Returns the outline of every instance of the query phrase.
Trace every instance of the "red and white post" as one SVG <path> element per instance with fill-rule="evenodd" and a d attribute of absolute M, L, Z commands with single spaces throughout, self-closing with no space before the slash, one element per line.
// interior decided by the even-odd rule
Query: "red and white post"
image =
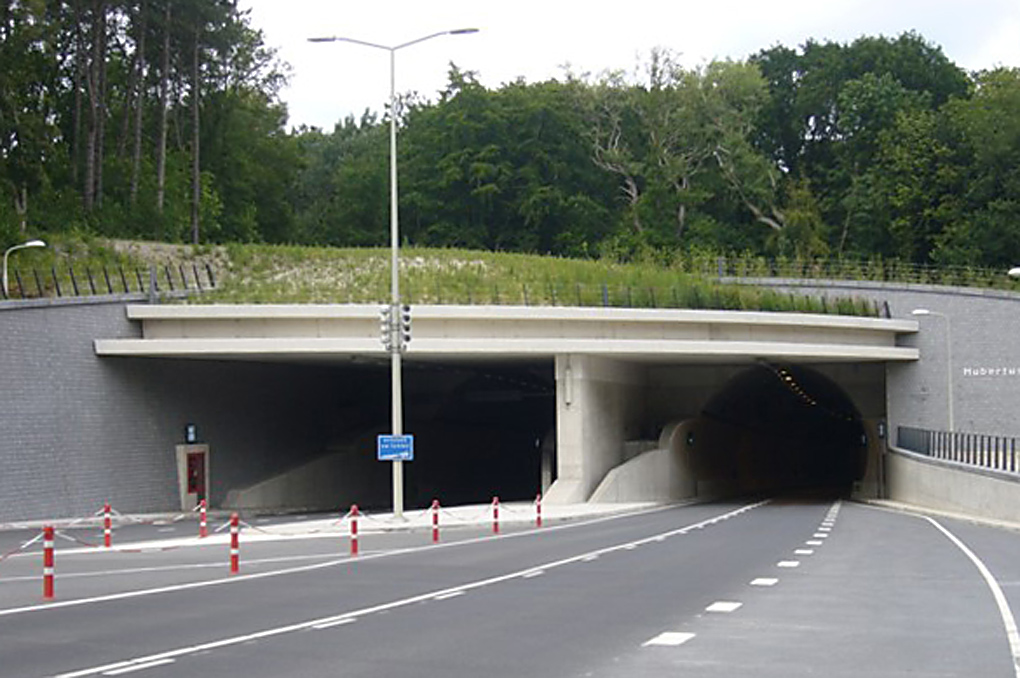
<path fill-rule="evenodd" d="M 536 514 L 536 527 L 542 527 L 542 496 L 539 492 L 535 500 Z"/>
<path fill-rule="evenodd" d="M 199 538 L 205 538 L 208 536 L 207 517 L 207 512 L 206 499 L 201 499 L 199 506 Z"/>
<path fill-rule="evenodd" d="M 431 506 L 432 518 L 432 542 L 437 544 L 440 540 L 439 529 L 439 515 L 440 505 L 438 500 L 434 499 Z"/>
<path fill-rule="evenodd" d="M 107 501 L 104 505 L 103 513 L 104 515 L 104 548 L 110 548 L 112 543 L 112 527 L 111 506 Z"/>
<path fill-rule="evenodd" d="M 498 496 L 494 496 L 492 501 L 493 515 L 493 534 L 499 534 L 499 500 Z"/>
<path fill-rule="evenodd" d="M 352 504 L 350 511 L 350 556 L 357 556 L 359 552 L 358 537 L 358 520 L 359 510 L 357 504 Z"/>
<path fill-rule="evenodd" d="M 54 528 L 51 526 L 44 526 L 43 531 L 43 597 L 48 600 L 54 598 Z"/>
<path fill-rule="evenodd" d="M 230 549 L 230 570 L 233 575 L 239 572 L 239 517 L 237 513 L 232 513 L 230 520 L 230 530 L 231 534 Z"/>

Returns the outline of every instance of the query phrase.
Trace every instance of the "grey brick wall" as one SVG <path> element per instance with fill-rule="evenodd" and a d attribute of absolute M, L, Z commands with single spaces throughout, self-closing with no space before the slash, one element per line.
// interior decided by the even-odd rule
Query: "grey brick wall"
<path fill-rule="evenodd" d="M 176 510 L 178 501 L 174 446 L 182 441 L 185 422 L 197 423 L 201 440 L 211 445 L 211 500 L 215 506 L 231 487 L 248 485 L 325 451 L 331 410 L 337 407 L 332 395 L 343 375 L 333 369 L 248 363 L 99 358 L 94 354 L 93 339 L 138 336 L 139 328 L 127 320 L 123 303 L 29 305 L 0 303 L 0 521 L 89 515 L 107 501 L 123 512 Z"/>
<path fill-rule="evenodd" d="M 920 348 L 921 358 L 917 363 L 890 365 L 887 370 L 887 405 L 891 432 L 899 425 L 941 430 L 948 428 L 948 370 L 951 357 L 955 430 L 1009 436 L 1020 436 L 1020 294 L 1002 291 L 868 282 L 823 282 L 756 280 L 756 284 L 769 284 L 791 292 L 872 298 L 888 305 L 892 317 L 917 320 L 921 330 L 915 335 L 903 338 L 902 344 Z M 947 346 L 947 321 L 938 316 L 915 317 L 911 312 L 920 307 L 949 316 L 951 342 Z"/>

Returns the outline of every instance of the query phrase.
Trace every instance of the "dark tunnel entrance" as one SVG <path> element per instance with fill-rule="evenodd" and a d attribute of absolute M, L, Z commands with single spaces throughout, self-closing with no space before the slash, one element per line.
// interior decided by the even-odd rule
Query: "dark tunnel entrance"
<path fill-rule="evenodd" d="M 739 480 L 740 490 L 779 491 L 808 489 L 845 490 L 864 475 L 866 464 L 866 439 L 859 412 L 850 399 L 840 387 L 820 372 L 803 366 L 762 363 L 735 376 L 708 403 L 702 413 L 705 418 L 719 424 L 731 433 L 729 449 L 713 451 L 713 458 L 704 462 L 712 466 L 710 474 Z"/>
<path fill-rule="evenodd" d="M 199 367 L 172 361 L 144 363 L 163 392 L 180 392 L 189 421 L 199 421 L 213 448 L 213 503 L 218 505 L 331 510 L 354 503 L 369 511 L 392 507 L 391 464 L 376 458 L 376 436 L 391 432 L 391 369 L 388 361 L 360 360 L 338 365 L 240 363 L 205 363 Z M 505 501 L 533 499 L 542 488 L 543 453 L 548 468 L 555 451 L 555 385 L 552 361 L 443 363 L 428 361 L 403 362 L 403 433 L 414 435 L 414 460 L 404 464 L 404 501 L 407 508 L 424 508 L 435 498 L 445 505 L 488 502 L 494 495 Z"/>

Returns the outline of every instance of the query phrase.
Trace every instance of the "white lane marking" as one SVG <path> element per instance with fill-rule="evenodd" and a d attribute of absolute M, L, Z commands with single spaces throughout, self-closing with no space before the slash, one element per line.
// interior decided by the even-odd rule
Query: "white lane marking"
<path fill-rule="evenodd" d="M 197 563 L 167 566 L 157 566 L 96 571 L 92 572 L 66 572 L 62 570 L 60 574 L 62 580 L 77 578 L 88 578 L 106 576 L 151 573 L 155 572 L 178 571 L 197 569 L 223 569 L 225 565 L 221 562 L 214 562 L 210 563 Z M 336 551 L 326 554 L 313 554 L 244 560 L 246 565 L 311 560 L 337 557 Z M 0 577 L 0 584 L 22 581 L 37 580 L 39 575 L 28 575 L 24 576 Z M 378 553 L 374 551 L 369 552 L 362 551 L 362 555 Z"/>
<path fill-rule="evenodd" d="M 100 596 L 6 609 L 0 609 L 0 617 L 17 614 L 119 600 L 241 582 L 270 577 L 312 571 L 350 563 L 353 558 L 343 557 L 328 562 L 267 572 L 239 575 L 218 579 L 110 594 Z M 388 557 L 475 544 L 492 540 L 521 538 L 601 523 L 626 517 L 640 516 L 671 509 L 670 505 L 612 515 L 574 523 L 566 523 L 544 527 L 541 532 L 532 530 L 480 537 L 432 545 L 403 548 L 363 555 L 356 558 L 360 562 Z M 735 515 L 767 503 L 763 501 L 733 511 Z M 88 553 L 95 553 L 102 550 L 89 549 Z M 682 529 L 675 533 L 685 533 Z"/>
<path fill-rule="evenodd" d="M 813 535 L 813 538 L 818 539 L 824 539 L 828 537 L 827 533 L 818 532 Z"/>
<path fill-rule="evenodd" d="M 592 562 L 598 559 L 598 555 L 593 554 L 593 555 L 586 556 L 586 557 L 582 559 L 582 562 Z"/>
<path fill-rule="evenodd" d="M 717 601 L 706 608 L 706 612 L 728 613 L 733 612 L 742 607 L 743 603 L 730 601 Z"/>
<path fill-rule="evenodd" d="M 692 633 L 674 632 L 664 632 L 649 640 L 642 644 L 642 647 L 653 646 L 678 646 L 683 644 L 694 638 L 696 634 Z"/>
<path fill-rule="evenodd" d="M 992 594 L 998 608 L 1008 639 L 1013 662 L 1014 674 L 1020 678 L 1020 636 L 1015 619 L 1004 593 L 992 573 L 974 552 L 970 549 L 958 538 L 934 519 L 926 516 L 921 516 L 938 529 L 968 557 L 978 570 Z"/>
<path fill-rule="evenodd" d="M 812 549 L 796 549 L 794 552 L 795 555 L 812 555 L 814 554 L 814 550 Z"/>
<path fill-rule="evenodd" d="M 637 548 L 637 544 L 629 544 L 622 547 L 626 550 L 632 550 L 636 548 Z"/>
<path fill-rule="evenodd" d="M 820 546 L 824 544 L 824 542 L 820 540 L 809 540 L 804 543 L 809 546 Z"/>
<path fill-rule="evenodd" d="M 820 532 L 831 532 L 832 528 L 823 526 L 818 528 L 819 533 Z"/>
<path fill-rule="evenodd" d="M 446 600 L 462 596 L 466 594 L 466 591 L 462 590 L 457 590 L 436 596 L 433 600 L 440 601 Z"/>
<path fill-rule="evenodd" d="M 116 669 L 109 670 L 104 672 L 103 675 L 111 676 L 115 676 L 137 671 L 139 671 L 167 664 L 174 663 L 175 659 L 164 659 L 162 660 L 149 662 L 144 664 L 136 664 Z"/>
<path fill-rule="evenodd" d="M 332 621 L 324 622 L 311 627 L 317 630 L 322 630 L 339 626 L 353 623 L 358 620 L 354 617 L 342 617 Z"/>
<path fill-rule="evenodd" d="M 540 570 L 535 570 L 527 573 L 522 576 L 526 579 L 537 577 L 542 575 L 545 573 L 544 570 L 538 569 Z"/>
<path fill-rule="evenodd" d="M 157 532 L 164 533 L 174 532 L 176 531 L 176 527 L 165 527 L 163 528 L 159 528 L 158 527 Z"/>
<path fill-rule="evenodd" d="M 777 584 L 779 580 L 776 578 L 756 578 L 749 583 L 753 586 L 769 587 L 773 586 Z"/>
<path fill-rule="evenodd" d="M 800 566 L 800 562 L 795 560 L 788 560 L 786 561 L 781 561 L 777 563 L 777 567 L 784 568 L 796 568 Z"/>
<path fill-rule="evenodd" d="M 95 675 L 128 664 L 138 664 L 189 655 L 223 647 L 232 646 L 312 628 L 319 624 L 328 623 L 344 617 L 361 617 L 413 605 L 455 591 L 470 591 L 512 580 L 538 569 L 547 570 L 583 561 L 586 556 L 623 551 L 625 543 L 555 561 L 513 572 L 444 589 L 429 592 L 402 599 L 326 617 L 268 629 L 247 635 L 231 637 L 192 646 L 173 649 L 159 653 L 106 665 L 78 670 L 58 675 L 52 678 L 78 678 Z M 770 502 L 766 500 L 728 512 L 734 516 Z M 697 523 L 661 534 L 683 534 L 706 522 Z M 656 537 L 652 536 L 631 543 L 640 544 L 649 542 Z"/>

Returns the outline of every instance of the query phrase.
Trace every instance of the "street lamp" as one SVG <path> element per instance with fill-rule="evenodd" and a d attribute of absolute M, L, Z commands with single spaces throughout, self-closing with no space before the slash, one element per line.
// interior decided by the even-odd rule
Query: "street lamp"
<path fill-rule="evenodd" d="M 399 246 L 396 126 L 397 108 L 395 78 L 395 59 L 397 51 L 441 36 L 469 34 L 478 32 L 477 28 L 463 28 L 437 32 L 393 46 L 384 45 L 352 38 L 336 36 L 309 38 L 309 42 L 319 43 L 328 42 L 346 42 L 387 51 L 390 55 L 390 225 L 391 259 L 390 341 L 392 393 L 392 436 L 400 436 L 403 432 L 401 359 L 401 343 L 396 336 L 396 322 L 400 307 L 399 280 Z M 396 460 L 392 462 L 393 480 L 393 510 L 395 519 L 403 519 L 403 476 L 402 461 Z"/>
<path fill-rule="evenodd" d="M 951 322 L 948 315 L 938 312 L 923 308 L 912 310 L 912 315 L 917 316 L 935 316 L 943 318 L 946 323 L 947 376 L 947 384 L 949 433 L 955 430 L 954 422 L 953 395 L 953 373 L 952 352 L 951 329 Z"/>
<path fill-rule="evenodd" d="M 11 253 L 19 249 L 39 247 L 45 247 L 46 243 L 41 240 L 32 240 L 22 244 L 16 245 L 9 248 L 5 251 L 3 259 L 2 276 L 2 285 L 4 298 L 9 298 L 8 275 L 8 258 Z"/>

